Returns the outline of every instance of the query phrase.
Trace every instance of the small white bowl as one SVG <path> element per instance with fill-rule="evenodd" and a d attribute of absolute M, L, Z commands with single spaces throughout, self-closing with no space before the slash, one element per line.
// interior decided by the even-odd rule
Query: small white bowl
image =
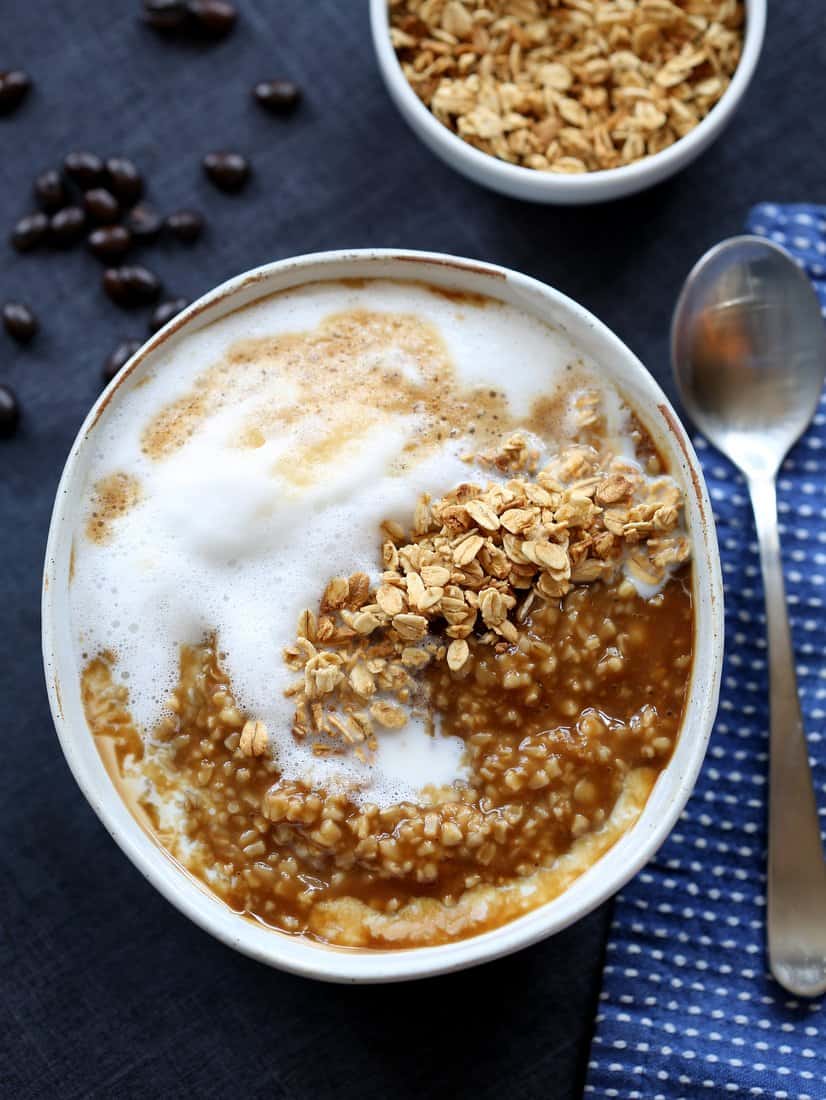
<path fill-rule="evenodd" d="M 42 608 L 44 665 L 51 709 L 64 754 L 82 791 L 116 842 L 156 888 L 197 924 L 227 944 L 263 962 L 302 975 L 338 982 L 384 982 L 449 972 L 501 956 L 556 933 L 591 911 L 623 886 L 654 854 L 676 821 L 692 789 L 704 756 L 717 707 L 723 652 L 723 591 L 714 523 L 701 469 L 687 436 L 661 389 L 633 353 L 605 326 L 575 302 L 534 279 L 497 266 L 436 254 L 382 250 L 319 253 L 269 264 L 236 277 L 201 298 L 149 340 L 98 399 L 75 440 L 58 486 L 46 552 Z M 81 670 L 73 641 L 69 603 L 71 546 L 90 461 L 99 434 L 122 387 L 131 388 L 154 367 L 160 349 L 223 316 L 275 292 L 320 280 L 372 278 L 424 281 L 448 289 L 486 295 L 522 309 L 563 330 L 575 346 L 602 366 L 607 381 L 618 387 L 645 424 L 685 494 L 687 527 L 693 554 L 693 598 L 696 616 L 694 664 L 684 723 L 672 758 L 658 779 L 637 823 L 560 896 L 504 926 L 468 939 L 439 946 L 399 950 L 355 950 L 330 947 L 268 929 L 236 913 L 192 877 L 144 831 L 126 807 L 107 774 L 85 720 L 80 691 Z M 507 368 L 519 371 L 519 356 Z"/>
<path fill-rule="evenodd" d="M 727 90 L 708 115 L 688 134 L 663 151 L 628 166 L 574 175 L 549 173 L 510 164 L 473 147 L 437 120 L 415 93 L 403 73 L 390 40 L 387 0 L 370 0 L 371 29 L 380 70 L 391 97 L 406 121 L 421 140 L 444 161 L 460 173 L 480 184 L 512 197 L 549 204 L 582 205 L 619 198 L 646 189 L 671 176 L 689 164 L 713 142 L 727 125 L 750 83 L 761 52 L 766 22 L 766 0 L 746 0 L 746 26 L 741 60 Z"/>

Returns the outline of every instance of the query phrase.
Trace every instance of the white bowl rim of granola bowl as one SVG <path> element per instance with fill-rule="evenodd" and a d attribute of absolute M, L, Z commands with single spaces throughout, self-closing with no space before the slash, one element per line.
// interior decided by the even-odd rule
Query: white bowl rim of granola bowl
<path fill-rule="evenodd" d="M 714 523 L 701 468 L 687 436 L 663 392 L 639 360 L 606 326 L 569 298 L 534 279 L 497 266 L 444 255 L 382 249 L 330 252 L 283 260 L 241 274 L 208 293 L 148 341 L 95 403 L 73 444 L 59 484 L 47 543 L 42 606 L 44 664 L 51 711 L 64 754 L 83 793 L 116 842 L 151 883 L 184 914 L 223 942 L 262 962 L 302 975 L 339 982 L 385 982 L 453 971 L 507 954 L 553 934 L 581 918 L 621 888 L 654 854 L 676 821 L 690 793 L 703 760 L 717 708 L 723 653 L 723 590 Z M 686 711 L 673 757 L 661 773 L 637 822 L 600 858 L 555 899 L 496 929 L 442 945 L 390 950 L 344 949 L 275 931 L 237 914 L 189 874 L 139 825 L 109 778 L 85 719 L 80 690 L 80 670 L 70 624 L 69 607 L 71 540 L 96 430 L 128 379 L 133 384 L 150 370 L 156 350 L 177 333 L 187 333 L 274 292 L 324 280 L 369 278 L 423 281 L 449 290 L 480 294 L 514 305 L 562 330 L 575 346 L 594 358 L 642 420 L 684 493 L 687 530 L 692 550 L 695 654 Z"/>
<path fill-rule="evenodd" d="M 482 185 L 515 198 L 542 203 L 565 205 L 583 205 L 620 198 L 646 189 L 672 176 L 693 161 L 718 137 L 729 122 L 744 96 L 758 63 L 765 33 L 767 6 L 766 0 L 745 0 L 746 18 L 742 55 L 728 87 L 718 102 L 693 130 L 662 151 L 626 166 L 578 174 L 551 173 L 508 163 L 473 147 L 441 123 L 418 97 L 404 75 L 390 40 L 387 0 L 370 0 L 371 31 L 380 70 L 390 96 L 406 122 L 429 149 L 461 174 Z"/>

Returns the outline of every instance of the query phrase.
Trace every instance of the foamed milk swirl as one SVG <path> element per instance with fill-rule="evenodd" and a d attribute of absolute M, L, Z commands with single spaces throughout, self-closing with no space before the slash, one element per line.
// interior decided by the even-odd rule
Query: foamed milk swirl
<path fill-rule="evenodd" d="M 441 494 L 463 481 L 490 477 L 462 459 L 487 439 L 536 419 L 538 401 L 560 444 L 566 437 L 566 403 L 576 386 L 592 382 L 596 372 L 561 334 L 516 309 L 490 302 L 452 299 L 417 284 L 371 281 L 362 285 L 318 284 L 271 297 L 167 344 L 145 377 L 123 384 L 96 433 L 96 449 L 87 475 L 86 510 L 77 517 L 71 601 L 74 631 L 80 655 L 114 654 L 114 674 L 128 689 L 131 715 L 149 738 L 177 681 L 180 645 L 197 644 L 213 633 L 240 707 L 266 723 L 281 775 L 332 789 L 345 786 L 355 799 L 383 806 L 414 798 L 425 785 L 447 785 L 463 774 L 463 743 L 458 737 L 431 737 L 415 723 L 382 734 L 375 760 L 368 765 L 353 758 L 319 758 L 291 735 L 293 706 L 283 693 L 292 678 L 281 657 L 302 609 L 313 604 L 328 577 L 363 571 L 376 583 L 380 524 L 390 518 L 407 525 L 420 493 Z M 601 382 L 616 452 L 629 454 L 627 410 Z"/>

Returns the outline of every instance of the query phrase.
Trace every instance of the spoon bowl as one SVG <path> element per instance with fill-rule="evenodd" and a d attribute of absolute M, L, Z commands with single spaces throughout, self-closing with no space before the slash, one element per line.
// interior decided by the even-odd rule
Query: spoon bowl
<path fill-rule="evenodd" d="M 826 374 L 826 334 L 818 300 L 807 277 L 785 250 L 760 238 L 745 236 L 725 241 L 705 255 L 691 272 L 677 304 L 672 331 L 672 356 L 676 382 L 686 409 L 707 437 L 742 470 L 747 479 L 756 522 L 766 605 L 769 660 L 770 740 L 767 899 L 767 937 L 769 965 L 779 984 L 798 996 L 816 996 L 826 991 L 826 866 L 799 700 L 780 553 L 775 480 L 782 461 L 814 416 Z"/>
<path fill-rule="evenodd" d="M 723 242 L 704 255 L 690 273 L 676 308 L 672 333 L 672 354 L 677 385 L 686 410 L 708 438 L 748 476 L 776 473 L 787 452 L 802 434 L 815 412 L 826 374 L 826 339 L 818 299 L 807 277 L 785 250 L 757 236 L 740 236 Z"/>

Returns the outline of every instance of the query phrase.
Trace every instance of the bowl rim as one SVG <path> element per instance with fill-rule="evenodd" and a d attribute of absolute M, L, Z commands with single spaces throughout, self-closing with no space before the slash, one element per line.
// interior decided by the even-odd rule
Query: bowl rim
<path fill-rule="evenodd" d="M 52 716 L 65 758 L 86 799 L 117 844 L 141 872 L 180 912 L 224 943 L 261 962 L 304 976 L 342 983 L 376 983 L 432 976 L 492 960 L 549 937 L 586 915 L 625 885 L 655 853 L 675 824 L 691 792 L 704 759 L 716 712 L 722 673 L 723 643 L 723 593 L 720 561 L 710 503 L 699 461 L 667 398 L 641 362 L 613 332 L 578 303 L 540 281 L 498 265 L 436 253 L 391 249 L 356 249 L 315 253 L 265 264 L 235 276 L 205 294 L 150 339 L 97 398 L 74 440 L 56 491 L 45 556 L 42 603 L 42 640 L 45 677 Z M 116 790 L 94 746 L 90 764 L 83 759 L 81 744 L 92 736 L 82 715 L 74 723 L 64 708 L 60 686 L 61 665 L 55 602 L 64 579 L 57 565 L 64 557 L 65 527 L 73 528 L 72 511 L 79 489 L 76 471 L 99 418 L 117 391 L 146 358 L 174 334 L 213 309 L 220 317 L 222 304 L 262 285 L 266 297 L 270 279 L 284 276 L 291 280 L 278 289 L 335 278 L 335 270 L 357 267 L 390 268 L 365 277 L 422 280 L 422 269 L 433 282 L 459 279 L 459 286 L 487 277 L 487 290 L 495 299 L 497 288 L 509 284 L 584 326 L 624 360 L 624 367 L 650 396 L 664 421 L 663 435 L 694 489 L 692 503 L 703 520 L 691 534 L 695 556 L 702 559 L 708 586 L 709 669 L 697 728 L 692 728 L 690 755 L 676 775 L 667 810 L 642 833 L 642 816 L 623 836 L 639 835 L 633 855 L 602 881 L 595 883 L 579 906 L 564 906 L 564 898 L 575 882 L 559 896 L 492 930 L 437 946 L 400 949 L 365 950 L 330 947 L 268 929 L 236 913 L 199 883 L 141 827 Z M 585 876 L 612 854 L 609 850 L 584 872 Z M 304 271 L 321 267 L 323 273 L 303 277 Z M 691 685 L 698 671 L 695 658 Z M 672 760 L 660 778 L 668 775 Z"/>
<path fill-rule="evenodd" d="M 746 14 L 743 48 L 738 66 L 723 96 L 693 130 L 665 149 L 630 165 L 579 174 L 555 174 L 511 164 L 472 146 L 439 121 L 418 97 L 404 76 L 389 36 L 389 9 L 387 0 L 370 0 L 370 20 L 372 36 L 380 70 L 397 106 L 409 124 L 430 147 L 463 174 L 508 194 L 531 198 L 587 203 L 633 193 L 666 178 L 694 159 L 725 127 L 745 94 L 759 60 L 765 35 L 768 0 L 745 0 Z"/>

